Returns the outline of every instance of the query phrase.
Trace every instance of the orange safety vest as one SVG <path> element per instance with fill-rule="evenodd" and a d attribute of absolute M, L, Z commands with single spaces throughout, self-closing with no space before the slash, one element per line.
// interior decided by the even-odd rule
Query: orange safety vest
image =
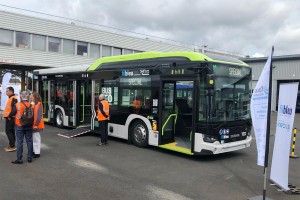
<path fill-rule="evenodd" d="M 70 91 L 70 100 L 72 100 L 73 102 L 74 96 L 74 95 L 72 91 Z"/>
<path fill-rule="evenodd" d="M 42 107 L 42 114 L 43 112 L 43 106 L 41 102 L 38 102 L 34 107 L 34 119 L 33 128 L 36 129 L 44 129 L 44 125 L 43 116 L 42 116 L 40 121 L 38 125 L 36 125 L 36 123 L 38 116 L 39 113 L 38 112 L 39 108 Z"/>
<path fill-rule="evenodd" d="M 12 105 L 12 101 L 13 99 L 17 99 L 17 97 L 16 96 L 11 96 L 8 100 L 6 104 L 6 106 L 3 112 L 3 117 L 8 117 L 12 110 L 11 103 Z"/>
<path fill-rule="evenodd" d="M 15 125 L 18 126 L 22 126 L 21 121 L 20 123 L 20 119 L 24 111 L 25 107 L 23 104 L 23 103 L 20 102 L 16 104 L 17 112 L 15 118 Z M 31 105 L 30 102 L 24 102 L 24 104 L 28 107 Z"/>
<path fill-rule="evenodd" d="M 103 100 L 98 103 L 102 103 L 103 107 L 103 109 L 106 115 L 109 116 L 109 110 L 110 106 L 108 102 L 105 100 Z M 98 121 L 102 121 L 107 120 L 107 116 L 106 118 L 101 112 L 98 106 L 98 114 L 97 118 L 98 116 Z"/>
<path fill-rule="evenodd" d="M 134 107 L 138 109 L 142 108 L 141 107 L 141 103 L 142 104 L 140 100 L 134 100 L 133 103 Z"/>
<path fill-rule="evenodd" d="M 143 103 L 139 100 L 134 100 L 133 103 L 133 111 L 135 114 L 139 114 L 139 113 L 141 109 L 141 105 Z"/>

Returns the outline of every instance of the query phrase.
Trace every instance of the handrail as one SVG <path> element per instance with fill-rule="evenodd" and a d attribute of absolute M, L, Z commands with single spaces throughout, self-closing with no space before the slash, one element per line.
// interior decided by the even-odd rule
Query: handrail
<path fill-rule="evenodd" d="M 83 85 L 82 99 L 83 97 L 83 105 L 81 105 L 82 107 L 82 121 L 80 121 L 80 123 L 84 122 L 85 118 L 84 116 L 84 112 L 85 108 L 84 110 L 85 106 L 85 88 Z"/>
<path fill-rule="evenodd" d="M 177 118 L 177 114 L 170 114 L 163 126 L 162 129 L 162 135 L 164 135 L 164 129 L 171 117 L 173 117 Z M 175 121 L 176 121 L 176 120 L 175 119 Z"/>

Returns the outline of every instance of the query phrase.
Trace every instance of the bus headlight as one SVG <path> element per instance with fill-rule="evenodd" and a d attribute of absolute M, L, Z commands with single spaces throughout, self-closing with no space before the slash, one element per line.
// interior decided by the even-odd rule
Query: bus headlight
<path fill-rule="evenodd" d="M 203 138 L 204 142 L 213 143 L 218 140 L 216 137 L 207 135 L 204 135 Z"/>

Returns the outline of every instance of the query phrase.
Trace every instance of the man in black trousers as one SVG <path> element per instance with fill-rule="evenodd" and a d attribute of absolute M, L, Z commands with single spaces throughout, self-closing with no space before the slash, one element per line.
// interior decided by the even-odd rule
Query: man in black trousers
<path fill-rule="evenodd" d="M 9 146 L 4 148 L 5 151 L 8 152 L 12 152 L 16 150 L 15 143 L 16 140 L 15 135 L 15 128 L 14 130 L 15 122 L 15 114 L 12 113 L 12 111 L 18 101 L 17 98 L 14 93 L 14 88 L 12 87 L 8 87 L 6 90 L 6 95 L 8 96 L 8 100 L 6 104 L 6 106 L 3 112 L 3 117 L 4 117 L 6 121 L 5 125 L 5 129 L 9 142 Z"/>
<path fill-rule="evenodd" d="M 100 94 L 99 97 L 98 112 L 98 116 L 99 128 L 101 136 L 101 141 L 97 144 L 98 146 L 107 145 L 108 135 L 108 129 L 109 111 L 110 107 L 109 103 L 105 100 L 105 96 L 104 94 Z"/>

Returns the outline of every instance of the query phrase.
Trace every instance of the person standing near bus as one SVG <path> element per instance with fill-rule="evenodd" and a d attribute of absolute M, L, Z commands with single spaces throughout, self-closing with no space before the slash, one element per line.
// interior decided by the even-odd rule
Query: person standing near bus
<path fill-rule="evenodd" d="M 142 106 L 141 96 L 140 98 L 139 96 L 135 98 L 132 103 L 133 103 L 133 113 L 135 114 L 139 114 Z"/>
<path fill-rule="evenodd" d="M 105 100 L 105 96 L 104 94 L 100 94 L 99 97 L 98 111 L 98 115 L 99 129 L 101 137 L 101 141 L 97 144 L 98 146 L 107 145 L 108 135 L 108 129 L 109 111 L 110 107 L 109 103 Z"/>
<path fill-rule="evenodd" d="M 12 152 L 16 150 L 15 143 L 16 139 L 15 134 L 15 128 L 14 130 L 15 122 L 15 116 L 12 112 L 12 111 L 15 107 L 15 106 L 18 101 L 16 96 L 14 93 L 14 88 L 12 87 L 8 87 L 6 90 L 6 95 L 8 96 L 8 100 L 6 104 L 6 106 L 3 113 L 3 117 L 4 117 L 6 121 L 5 125 L 5 129 L 9 142 L 9 146 L 4 148 L 5 151 L 8 152 Z"/>
<path fill-rule="evenodd" d="M 37 158 L 40 157 L 41 140 L 40 131 L 42 131 L 44 129 L 43 112 L 43 107 L 42 100 L 40 96 L 37 92 L 33 92 L 30 98 L 31 98 L 31 102 L 34 107 L 34 116 L 33 131 L 32 135 L 33 139 L 33 158 Z"/>
<path fill-rule="evenodd" d="M 16 113 L 15 118 L 16 140 L 17 138 L 17 160 L 11 162 L 14 164 L 21 164 L 23 163 L 22 159 L 23 155 L 23 141 L 25 135 L 25 137 L 28 151 L 27 156 L 27 160 L 30 164 L 32 161 L 33 151 L 32 130 L 32 123 L 27 125 L 22 125 L 21 121 L 21 117 L 24 116 L 24 110 L 32 105 L 30 104 L 29 99 L 29 93 L 26 91 L 22 91 L 20 95 L 21 99 L 21 102 L 16 104 L 15 109 L 11 112 Z"/>

